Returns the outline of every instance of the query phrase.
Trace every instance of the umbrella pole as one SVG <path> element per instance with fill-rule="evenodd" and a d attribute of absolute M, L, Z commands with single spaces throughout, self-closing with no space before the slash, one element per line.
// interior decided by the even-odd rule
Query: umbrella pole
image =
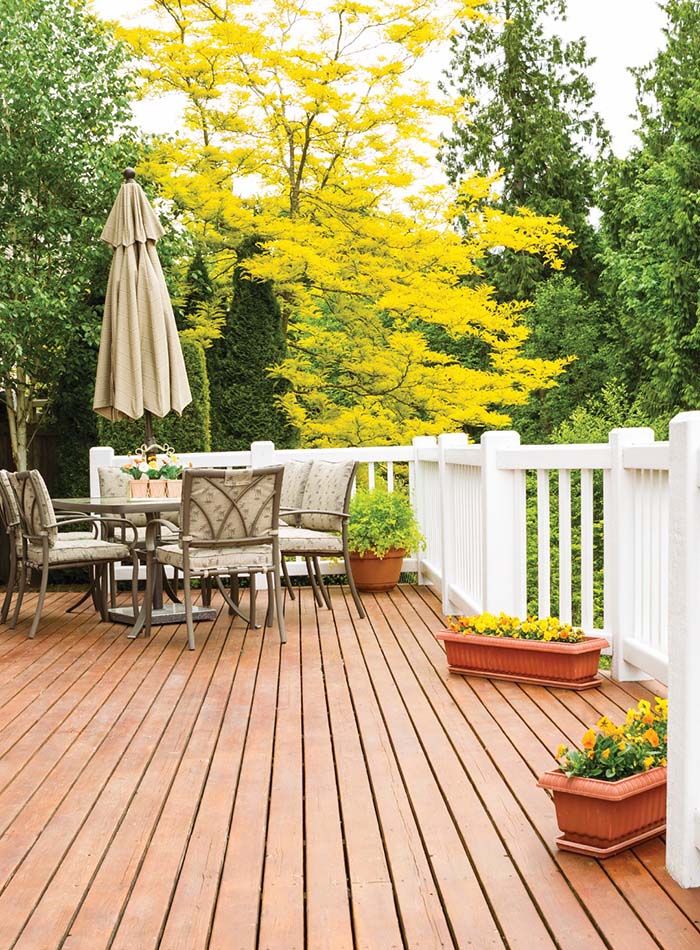
<path fill-rule="evenodd" d="M 149 447 L 153 445 L 154 441 L 153 427 L 152 418 L 152 414 L 150 410 L 145 410 L 145 418 L 146 440 L 146 445 Z"/>

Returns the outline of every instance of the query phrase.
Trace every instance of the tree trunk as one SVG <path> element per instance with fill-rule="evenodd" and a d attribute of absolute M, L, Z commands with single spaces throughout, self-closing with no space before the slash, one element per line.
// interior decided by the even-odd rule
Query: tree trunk
<path fill-rule="evenodd" d="M 26 387 L 20 385 L 15 393 L 7 386 L 6 391 L 6 401 L 12 452 L 17 471 L 26 471 L 28 467 L 28 423 L 30 403 L 29 393 Z"/>

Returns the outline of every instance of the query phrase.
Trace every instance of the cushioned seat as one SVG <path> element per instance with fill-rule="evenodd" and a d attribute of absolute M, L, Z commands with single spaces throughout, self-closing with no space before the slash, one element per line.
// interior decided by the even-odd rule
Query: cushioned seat
<path fill-rule="evenodd" d="M 48 549 L 48 561 L 51 565 L 63 563 L 79 562 L 81 563 L 111 560 L 130 559 L 132 554 L 128 545 L 117 542 L 99 540 L 90 535 L 86 538 L 68 539 L 64 533 L 59 535 L 54 545 Z M 27 559 L 32 565 L 42 566 L 44 557 L 42 546 L 28 544 L 27 553 Z"/>
<path fill-rule="evenodd" d="M 340 557 L 343 553 L 343 546 L 342 537 L 328 532 L 314 530 L 306 528 L 281 525 L 279 530 L 280 554 L 330 554 L 337 552 Z"/>
<path fill-rule="evenodd" d="M 192 546 L 189 550 L 189 558 L 191 569 L 198 572 L 204 572 L 208 569 L 216 569 L 219 573 L 229 568 L 236 571 L 245 572 L 246 568 L 253 568 L 257 570 L 273 570 L 275 566 L 272 560 L 271 546 L 267 545 L 230 548 L 200 548 Z M 158 545 L 155 556 L 161 562 L 183 570 L 184 556 L 182 548 L 175 544 Z"/>

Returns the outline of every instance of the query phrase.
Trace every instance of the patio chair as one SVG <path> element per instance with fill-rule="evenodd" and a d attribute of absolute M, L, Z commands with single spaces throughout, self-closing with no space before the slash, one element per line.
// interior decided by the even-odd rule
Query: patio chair
<path fill-rule="evenodd" d="M 2 607 L 0 611 L 0 623 L 6 623 L 18 575 L 18 568 L 21 564 L 23 557 L 23 545 L 20 510 L 16 496 L 10 480 L 10 473 L 0 468 L 0 522 L 8 535 L 10 560 L 6 592 Z M 64 532 L 71 540 L 85 540 L 97 537 L 97 528 L 93 526 L 93 530 L 85 531 Z M 58 526 L 69 517 L 73 518 L 75 514 L 65 514 L 57 519 Z M 92 583 L 87 596 L 92 593 L 93 589 Z M 59 529 L 59 537 L 63 536 Z"/>
<path fill-rule="evenodd" d="M 348 511 L 357 465 L 355 461 L 337 462 L 316 459 L 312 461 L 304 487 L 301 506 L 296 509 L 283 509 L 281 513 L 285 523 L 279 528 L 279 542 L 285 581 L 289 584 L 285 558 L 293 556 L 304 557 L 310 581 L 317 603 L 331 608 L 330 596 L 323 580 L 319 557 L 343 558 L 349 587 L 360 618 L 366 617 L 350 568 L 347 534 Z"/>
<path fill-rule="evenodd" d="M 183 572 L 185 610 L 189 649 L 195 648 L 191 586 L 191 577 L 213 578 L 230 610 L 255 626 L 254 578 L 258 574 L 266 574 L 269 588 L 275 592 L 268 605 L 267 623 L 271 623 L 276 609 L 280 640 L 286 642 L 281 584 L 279 574 L 280 558 L 278 536 L 279 509 L 283 466 L 258 469 L 186 469 L 183 476 L 180 537 L 178 543 L 155 545 L 155 535 L 159 518 L 149 522 L 146 531 L 147 566 L 147 587 L 141 614 L 131 636 L 136 636 L 143 626 L 145 637 L 150 635 L 155 562 L 175 567 Z M 248 574 L 251 578 L 251 614 L 246 618 L 222 584 L 221 577 L 229 575 L 235 583 L 239 574 Z"/>
<path fill-rule="evenodd" d="M 83 514 L 57 520 L 45 482 L 38 470 L 9 474 L 9 480 L 18 503 L 22 535 L 22 551 L 19 593 L 11 625 L 14 629 L 18 620 L 29 573 L 33 568 L 41 572 L 39 598 L 29 635 L 30 639 L 35 636 L 43 608 L 50 569 L 74 567 L 88 567 L 94 569 L 98 604 L 103 621 L 108 619 L 105 592 L 105 574 L 108 564 L 131 558 L 134 569 L 138 566 L 134 549 L 136 530 L 127 519 L 114 517 L 100 517 Z M 59 533 L 58 528 L 80 523 L 90 523 L 98 527 L 120 525 L 134 535 L 129 543 L 95 537 L 79 538 L 67 532 Z M 132 598 L 136 610 L 136 590 L 132 585 Z"/>

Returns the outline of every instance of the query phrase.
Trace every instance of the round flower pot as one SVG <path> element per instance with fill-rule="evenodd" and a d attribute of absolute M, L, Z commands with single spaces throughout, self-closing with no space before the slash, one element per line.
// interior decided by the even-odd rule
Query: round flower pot
<path fill-rule="evenodd" d="M 398 583 L 405 554 L 405 549 L 391 549 L 381 558 L 372 552 L 367 552 L 361 555 L 356 552 L 350 552 L 350 567 L 357 590 L 364 592 L 384 592 L 392 590 Z"/>
<path fill-rule="evenodd" d="M 556 842 L 559 849 L 600 858 L 609 857 L 664 832 L 666 823 L 667 767 L 658 767 L 614 782 L 577 776 L 569 778 L 559 769 L 546 772 L 537 784 L 551 793 L 554 802 L 558 826 L 563 833 Z"/>
<path fill-rule="evenodd" d="M 161 498 L 166 497 L 167 489 L 167 481 L 159 479 L 151 479 L 149 482 L 149 496 L 153 498 Z"/>
<path fill-rule="evenodd" d="M 462 634 L 447 630 L 435 635 L 444 642 L 450 671 L 456 673 L 582 690 L 600 685 L 601 679 L 597 676 L 601 650 L 609 645 L 604 638 L 588 637 L 576 644 L 553 641 L 518 639 L 483 635 Z"/>
<path fill-rule="evenodd" d="M 129 498 L 144 498 L 148 496 L 149 480 L 145 478 L 137 479 L 131 478 L 128 483 L 128 492 Z"/>
<path fill-rule="evenodd" d="M 182 481 L 178 479 L 168 479 L 165 483 L 167 496 L 171 498 L 180 498 L 182 494 Z"/>

